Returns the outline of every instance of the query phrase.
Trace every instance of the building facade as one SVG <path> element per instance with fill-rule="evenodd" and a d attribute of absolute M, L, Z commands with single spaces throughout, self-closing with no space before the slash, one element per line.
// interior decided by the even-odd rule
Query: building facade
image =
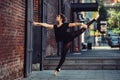
<path fill-rule="evenodd" d="M 24 44 L 25 28 L 25 6 L 26 8 L 25 0 L 0 0 L 0 80 L 12 80 L 16 79 L 21 80 L 23 77 L 23 73 L 24 67 L 23 69 L 24 61 Z"/>
<path fill-rule="evenodd" d="M 34 0 L 35 4 L 34 2 L 35 7 L 34 12 L 34 17 L 35 21 L 44 22 L 51 24 L 56 24 L 56 17 L 59 13 L 63 13 L 67 18 L 68 23 L 69 22 L 72 22 L 77 21 L 77 13 L 72 13 L 73 15 L 71 18 L 71 3 L 81 3 L 81 0 L 63 0 L 65 1 L 59 0 L 55 0 L 51 1 L 47 0 L 43 0 L 43 4 L 42 6 L 40 5 L 40 1 L 42 0 Z M 44 27 L 43 32 L 43 36 L 45 36 L 41 38 L 44 39 L 44 43 L 45 43 L 43 46 L 45 51 L 45 55 L 47 56 L 52 55 L 56 55 L 57 53 L 57 49 L 61 49 L 61 47 L 58 47 L 58 46 L 55 41 L 54 32 L 54 30 L 45 29 Z M 72 43 L 74 43 L 73 46 L 75 47 L 71 48 L 74 50 L 71 51 L 73 51 L 75 50 L 72 48 L 76 47 L 80 46 L 78 44 L 78 40 L 80 41 L 80 39 L 77 39 Z M 40 16 L 41 13 L 40 6 L 41 8 L 43 6 L 43 12 L 42 21 L 41 20 L 41 16 L 40 18 L 41 14 Z M 78 30 L 78 28 L 75 28 L 75 30 Z M 39 43 L 41 41 L 36 41 Z M 38 35 L 40 37 L 37 33 L 35 34 Z M 39 54 L 39 50 L 38 53 L 36 54 Z M 37 43 L 35 44 L 36 46 L 37 44 Z"/>
<path fill-rule="evenodd" d="M 31 13 L 27 13 L 26 10 L 28 9 L 27 4 L 28 0 L 0 0 L 0 80 L 22 80 L 22 77 L 23 79 L 25 73 L 25 69 L 24 65 L 28 65 L 25 62 L 26 57 L 25 54 L 27 54 L 25 49 L 26 47 L 26 33 L 27 29 L 26 22 L 27 18 L 26 15 Z M 56 24 L 55 20 L 57 15 L 60 13 L 61 13 L 65 14 L 68 19 L 68 22 L 72 22 L 77 21 L 77 13 L 73 13 L 72 15 L 73 15 L 71 18 L 71 8 L 70 4 L 73 3 L 79 3 L 82 1 L 80 0 L 63 0 L 65 1 L 59 0 L 34 0 L 34 21 L 42 22 L 46 22 L 50 24 Z M 52 30 L 47 29 L 38 27 L 33 27 L 33 55 L 35 55 L 35 57 L 31 56 L 34 58 L 32 59 L 38 59 L 38 63 L 40 61 L 40 57 L 41 53 L 46 53 L 43 55 L 47 56 L 52 55 L 56 55 L 57 53 L 57 49 L 61 47 L 57 47 L 54 36 L 54 31 Z M 76 47 L 81 46 L 77 43 L 79 42 L 81 38 L 79 37 L 74 41 L 71 49 L 75 50 L 74 49 L 74 47 Z M 74 28 L 73 30 L 78 30 L 78 28 Z M 30 65 L 33 63 L 29 64 Z M 37 62 L 36 60 L 35 62 Z"/>

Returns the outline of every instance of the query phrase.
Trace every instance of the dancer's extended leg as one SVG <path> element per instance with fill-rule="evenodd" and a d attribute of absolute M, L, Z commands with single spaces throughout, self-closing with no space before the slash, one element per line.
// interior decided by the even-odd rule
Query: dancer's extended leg
<path fill-rule="evenodd" d="M 75 31 L 71 33 L 72 35 L 71 39 L 73 39 L 77 37 L 83 33 L 83 32 L 87 29 L 83 28 L 77 31 Z"/>
<path fill-rule="evenodd" d="M 82 34 L 86 29 L 85 28 L 81 28 L 80 30 L 72 32 L 72 39 L 73 39 Z M 93 19 L 87 23 L 88 28 L 92 23 L 96 21 L 97 20 Z"/>

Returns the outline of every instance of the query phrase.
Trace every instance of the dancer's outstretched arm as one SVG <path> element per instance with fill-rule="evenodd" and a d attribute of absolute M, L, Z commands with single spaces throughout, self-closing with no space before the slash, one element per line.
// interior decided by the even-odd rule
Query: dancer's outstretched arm
<path fill-rule="evenodd" d="M 81 26 L 81 28 L 88 28 L 89 24 L 90 25 L 99 18 L 99 15 L 96 15 L 95 18 L 88 23 L 87 22 L 87 26 L 86 24 L 77 22 L 73 23 L 69 23 L 69 27 Z"/>
<path fill-rule="evenodd" d="M 46 28 L 53 29 L 53 24 L 42 23 L 38 22 L 33 22 L 34 26 L 41 26 Z"/>
<path fill-rule="evenodd" d="M 69 25 L 67 26 L 72 27 L 81 26 L 81 28 L 87 28 L 87 25 L 83 23 L 76 22 L 74 23 L 69 23 Z"/>

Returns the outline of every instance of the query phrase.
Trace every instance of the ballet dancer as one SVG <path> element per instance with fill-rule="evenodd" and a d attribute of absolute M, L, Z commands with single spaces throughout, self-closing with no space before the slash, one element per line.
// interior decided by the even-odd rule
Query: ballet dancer
<path fill-rule="evenodd" d="M 61 67 L 65 60 L 67 52 L 69 49 L 71 45 L 73 39 L 82 34 L 95 19 L 94 18 L 91 22 L 87 23 L 87 25 L 83 23 L 77 22 L 71 23 L 67 23 L 66 21 L 66 17 L 62 14 L 58 14 L 60 15 L 56 16 L 57 25 L 44 23 L 36 22 L 32 23 L 35 25 L 33 26 L 39 26 L 51 29 L 54 29 L 55 37 L 57 43 L 62 42 L 63 42 L 63 51 L 61 53 L 61 57 L 59 63 L 56 68 L 54 72 L 54 75 L 57 76 L 59 71 L 60 71 Z M 72 27 L 76 27 L 79 26 L 80 28 L 81 29 L 73 32 L 67 32 L 67 29 Z"/>

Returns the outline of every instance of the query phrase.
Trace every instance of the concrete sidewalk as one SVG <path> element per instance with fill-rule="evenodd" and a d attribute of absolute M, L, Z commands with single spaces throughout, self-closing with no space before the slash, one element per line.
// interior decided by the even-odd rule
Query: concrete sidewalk
<path fill-rule="evenodd" d="M 111 48 L 110 46 L 93 46 L 92 49 L 95 50 L 119 50 L 119 47 L 115 47 Z"/>
<path fill-rule="evenodd" d="M 58 76 L 54 76 L 53 73 L 55 71 L 51 70 L 44 70 L 42 71 L 33 71 L 31 75 L 30 77 L 29 75 L 29 77 L 22 80 L 120 80 L 120 70 L 62 70 L 61 73 L 60 71 Z"/>

